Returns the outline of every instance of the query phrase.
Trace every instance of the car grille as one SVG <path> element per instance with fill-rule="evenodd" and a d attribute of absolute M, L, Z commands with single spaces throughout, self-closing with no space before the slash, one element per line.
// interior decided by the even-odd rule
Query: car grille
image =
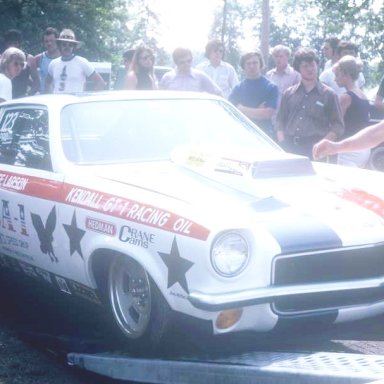
<path fill-rule="evenodd" d="M 273 270 L 273 286 L 281 286 L 303 284 L 335 282 L 376 278 L 384 276 L 384 244 L 354 248 L 348 248 L 337 250 L 314 253 L 290 255 L 282 255 L 275 258 Z M 356 292 L 326 293 L 313 294 L 287 298 L 275 301 L 274 308 L 278 313 L 293 313 L 325 309 L 338 308 L 353 305 L 367 304 L 384 300 L 384 287 Z"/>

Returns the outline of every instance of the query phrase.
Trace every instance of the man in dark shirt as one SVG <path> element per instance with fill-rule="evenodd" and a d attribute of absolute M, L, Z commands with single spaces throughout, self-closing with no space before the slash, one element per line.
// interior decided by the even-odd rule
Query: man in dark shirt
<path fill-rule="evenodd" d="M 272 138 L 275 139 L 275 135 L 272 124 L 272 116 L 277 108 L 278 100 L 278 87 L 264 76 L 262 74 L 264 63 L 262 55 L 260 51 L 254 51 L 242 55 L 240 63 L 245 75 L 245 79 L 235 86 L 229 96 L 229 101 L 233 104 Z"/>
<path fill-rule="evenodd" d="M 23 97 L 29 95 L 34 95 L 39 89 L 40 85 L 39 76 L 35 65 L 34 64 L 34 57 L 24 52 L 26 59 L 26 64 L 20 74 L 12 79 L 12 98 L 18 98 Z M 4 38 L 5 48 L 14 47 L 21 49 L 22 41 L 22 35 L 20 31 L 15 29 L 11 29 L 6 32 Z"/>
<path fill-rule="evenodd" d="M 290 152 L 306 156 L 312 158 L 312 151 L 313 145 L 322 139 L 334 140 L 342 136 L 344 129 L 343 119 L 338 99 L 333 90 L 318 81 L 318 66 L 319 60 L 314 51 L 309 48 L 300 48 L 294 55 L 293 68 L 301 74 L 301 82 L 287 89 L 283 95 L 280 107 L 278 111 L 276 122 L 277 138 L 282 147 Z"/>

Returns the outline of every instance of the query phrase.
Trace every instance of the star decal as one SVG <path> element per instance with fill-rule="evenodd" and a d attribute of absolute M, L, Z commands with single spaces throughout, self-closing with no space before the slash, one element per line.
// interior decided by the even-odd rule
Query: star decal
<path fill-rule="evenodd" d="M 169 288 L 175 284 L 175 283 L 179 283 L 181 287 L 185 290 L 185 292 L 189 293 L 188 285 L 186 279 L 185 275 L 188 270 L 195 264 L 188 260 L 181 257 L 180 256 L 178 248 L 176 241 L 176 237 L 174 237 L 170 253 L 158 252 L 168 269 L 168 284 L 167 288 Z"/>
<path fill-rule="evenodd" d="M 76 215 L 74 211 L 70 225 L 66 224 L 62 224 L 69 238 L 70 242 L 70 251 L 71 257 L 75 251 L 77 251 L 83 260 L 85 260 L 84 259 L 81 248 L 81 243 L 80 245 L 81 240 L 86 232 L 86 231 L 83 230 L 77 227 Z"/>

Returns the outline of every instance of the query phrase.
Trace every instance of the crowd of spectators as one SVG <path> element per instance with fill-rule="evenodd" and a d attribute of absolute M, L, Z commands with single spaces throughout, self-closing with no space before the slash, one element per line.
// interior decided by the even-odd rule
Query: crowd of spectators
<path fill-rule="evenodd" d="M 292 54 L 291 49 L 283 45 L 274 46 L 271 52 L 275 67 L 267 71 L 261 52 L 257 49 L 243 54 L 240 59 L 241 81 L 234 67 L 225 61 L 225 47 L 221 40 L 214 39 L 208 42 L 205 48 L 205 60 L 193 68 L 193 56 L 190 48 L 177 47 L 172 54 L 174 67 L 159 78 L 155 72 L 155 56 L 152 49 L 143 45 L 123 53 L 124 67 L 119 67 L 113 89 L 142 90 L 165 89 L 183 91 L 206 92 L 221 96 L 227 99 L 287 151 L 317 159 L 343 151 L 353 152 L 338 155 L 337 162 L 344 165 L 364 167 L 369 157 L 370 142 L 361 131 L 369 125 L 369 101 L 363 90 L 365 82 L 357 46 L 351 42 L 332 37 L 324 40 L 322 51 L 325 62 L 321 69 L 320 59 L 315 50 L 303 46 Z M 50 27 L 42 33 L 42 44 L 45 50 L 34 56 L 22 50 L 22 36 L 19 30 L 8 30 L 3 37 L 4 50 L 0 57 L 0 102 L 15 98 L 42 93 L 71 93 L 84 91 L 87 81 L 91 81 L 95 90 L 106 89 L 106 83 L 90 61 L 75 53 L 82 43 L 76 39 L 75 33 L 70 29 L 64 29 L 60 32 Z M 374 102 L 376 108 L 384 113 L 384 76 Z M 384 131 L 384 123 L 379 123 L 374 133 Z M 359 141 L 365 143 L 359 147 Z"/>

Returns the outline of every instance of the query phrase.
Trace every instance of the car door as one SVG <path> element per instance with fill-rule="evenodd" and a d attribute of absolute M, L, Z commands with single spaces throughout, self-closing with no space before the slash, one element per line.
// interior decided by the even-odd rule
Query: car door
<path fill-rule="evenodd" d="M 19 104 L 15 105 L 7 105 L 0 107 L 0 202 L 1 206 L 0 247 L 1 261 L 8 266 L 52 283 L 52 273 L 60 275 L 65 274 L 65 266 L 56 256 L 59 245 L 57 234 L 57 206 L 55 197 L 59 194 L 63 181 L 63 175 L 53 172 L 51 163 L 48 118 L 48 110 L 45 106 L 37 105 Z"/>

